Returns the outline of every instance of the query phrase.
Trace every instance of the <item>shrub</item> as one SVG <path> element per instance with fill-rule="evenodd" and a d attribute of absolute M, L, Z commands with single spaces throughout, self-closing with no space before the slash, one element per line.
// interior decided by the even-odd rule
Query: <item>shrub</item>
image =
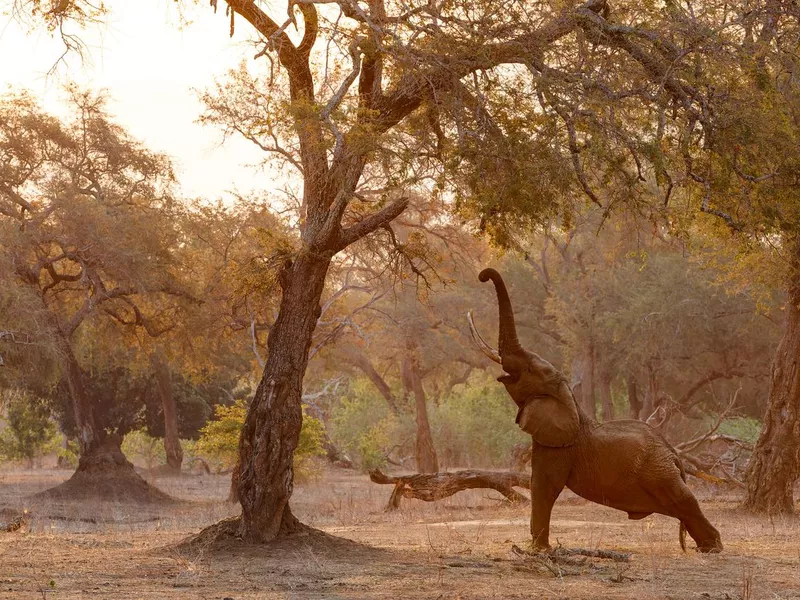
<path fill-rule="evenodd" d="M 502 387 L 485 372 L 474 374 L 466 384 L 456 386 L 451 393 L 441 399 L 438 406 L 429 406 L 432 434 L 442 467 L 479 467 L 506 468 L 510 466 L 512 449 L 516 444 L 530 442 L 530 437 L 522 432 L 515 423 L 516 407 Z"/>
<path fill-rule="evenodd" d="M 29 468 L 34 466 L 34 460 L 46 454 L 56 451 L 62 439 L 55 424 L 51 419 L 50 410 L 43 399 L 35 397 L 22 391 L 4 391 L 6 410 L 6 428 L 0 431 L 0 458 L 13 461 L 24 460 Z"/>
<path fill-rule="evenodd" d="M 200 429 L 200 435 L 195 450 L 197 455 L 205 459 L 213 470 L 219 471 L 233 469 L 237 460 L 240 432 L 244 422 L 247 410 L 247 406 L 244 400 L 239 400 L 231 406 L 219 405 L 214 408 L 214 419 L 207 422 L 205 426 Z"/>
<path fill-rule="evenodd" d="M 66 445 L 62 445 L 57 448 L 56 452 L 58 459 L 58 467 L 66 467 L 77 468 L 79 463 L 80 453 L 78 441 L 70 439 L 66 441 Z"/>
<path fill-rule="evenodd" d="M 476 373 L 466 384 L 458 386 L 436 404 L 429 401 L 428 410 L 434 444 L 440 460 L 441 468 L 464 467 L 477 467 L 508 468 L 511 462 L 512 449 L 516 444 L 530 442 L 530 437 L 520 431 L 515 422 L 516 408 L 502 387 L 487 373 Z M 388 465 L 388 457 L 394 450 L 403 456 L 413 454 L 416 435 L 415 416 L 412 409 L 398 416 L 391 413 L 385 401 L 366 380 L 356 380 L 349 392 L 333 410 L 331 424 L 331 439 L 350 454 L 363 471 Z"/>
<path fill-rule="evenodd" d="M 376 468 L 384 468 L 388 463 L 388 457 L 394 448 L 403 453 L 413 453 L 414 430 L 413 415 L 394 416 L 389 409 L 383 397 L 379 395 L 368 381 L 360 379 L 354 382 L 348 393 L 333 410 L 330 423 L 332 441 L 347 452 L 361 469 L 365 471 Z"/>
<path fill-rule="evenodd" d="M 148 434 L 146 430 L 143 428 L 128 432 L 123 439 L 122 446 L 122 450 L 126 457 L 132 462 L 143 462 L 147 469 L 152 469 L 157 465 L 166 464 L 166 455 L 162 438 L 154 437 Z"/>
<path fill-rule="evenodd" d="M 762 423 L 760 420 L 749 417 L 740 416 L 727 419 L 719 426 L 719 433 L 730 435 L 754 445 L 756 443 L 760 434 Z"/>

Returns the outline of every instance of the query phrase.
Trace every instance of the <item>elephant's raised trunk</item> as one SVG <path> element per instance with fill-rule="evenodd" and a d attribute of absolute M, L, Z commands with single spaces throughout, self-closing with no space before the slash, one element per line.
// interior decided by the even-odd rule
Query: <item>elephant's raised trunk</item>
<path fill-rule="evenodd" d="M 522 348 L 517 336 L 515 321 L 509 296 L 504 282 L 501 276 L 495 269 L 488 268 L 481 271 L 478 279 L 482 282 L 486 282 L 491 279 L 494 284 L 498 300 L 499 310 L 499 338 L 498 351 L 501 356 L 521 351 Z"/>

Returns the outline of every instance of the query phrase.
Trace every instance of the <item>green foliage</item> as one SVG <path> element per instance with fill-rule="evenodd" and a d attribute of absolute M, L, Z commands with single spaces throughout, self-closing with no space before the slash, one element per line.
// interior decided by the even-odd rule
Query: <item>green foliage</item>
<path fill-rule="evenodd" d="M 304 408 L 303 420 L 297 448 L 294 453 L 293 462 L 295 481 L 306 481 L 316 479 L 322 476 L 322 469 L 318 458 L 325 455 L 325 450 L 323 445 L 325 437 L 325 427 L 322 421 L 306 414 Z"/>
<path fill-rule="evenodd" d="M 762 421 L 753 418 L 740 416 L 727 419 L 722 423 L 718 429 L 719 433 L 730 435 L 751 444 L 756 444 L 762 427 Z"/>
<path fill-rule="evenodd" d="M 69 439 L 71 440 L 67 440 L 66 447 L 60 446 L 56 449 L 56 453 L 59 460 L 59 464 L 65 463 L 70 467 L 77 468 L 80 456 L 80 451 L 78 441 Z"/>
<path fill-rule="evenodd" d="M 215 407 L 215 418 L 207 423 L 200 431 L 200 437 L 192 449 L 194 455 L 205 459 L 211 468 L 218 471 L 232 469 L 235 465 L 238 455 L 240 434 L 247 412 L 247 403 L 243 400 L 239 400 L 230 406 L 219 405 Z M 324 438 L 324 424 L 319 420 L 309 416 L 304 411 L 303 422 L 297 448 L 294 455 L 295 480 L 310 480 L 318 477 L 321 472 L 314 459 L 325 454 L 322 442 Z"/>
<path fill-rule="evenodd" d="M 393 444 L 396 436 L 392 435 L 398 431 L 399 418 L 392 416 L 388 416 L 367 429 L 357 438 L 355 446 L 345 446 L 354 449 L 358 461 L 364 471 L 386 467 L 388 463 L 388 457 L 393 447 L 403 445 L 403 440 L 397 439 L 398 444 Z M 409 442 L 407 436 L 405 442 Z"/>
<path fill-rule="evenodd" d="M 441 398 L 438 404 L 429 403 L 428 410 L 433 438 L 442 466 L 453 467 L 478 467 L 508 468 L 513 446 L 528 439 L 515 424 L 515 408 L 504 390 L 488 373 L 478 372 L 472 376 L 466 384 L 456 386 L 451 393 Z M 331 436 L 334 442 L 350 454 L 362 470 L 387 467 L 389 455 L 394 451 L 402 457 L 414 454 L 415 426 L 414 415 L 411 410 L 400 415 L 393 415 L 382 397 L 375 392 L 367 380 L 355 380 L 350 391 L 333 410 L 331 421 Z"/>
<path fill-rule="evenodd" d="M 500 384 L 484 371 L 475 375 L 465 384 L 457 386 L 435 406 L 430 407 L 430 417 L 435 446 L 439 453 L 441 463 L 448 466 L 508 468 L 514 445 L 529 441 L 530 437 L 523 433 L 515 423 L 516 407 Z"/>
<path fill-rule="evenodd" d="M 399 417 L 391 413 L 385 401 L 374 389 L 368 381 L 360 379 L 354 382 L 348 393 L 333 410 L 330 423 L 332 440 L 338 446 L 345 450 L 364 471 L 384 467 L 388 464 L 387 457 L 395 446 L 399 446 L 402 452 L 412 452 L 414 436 L 413 423 L 410 416 Z"/>
<path fill-rule="evenodd" d="M 247 411 L 247 406 L 244 400 L 239 400 L 234 404 L 230 406 L 219 405 L 215 407 L 214 419 L 209 421 L 200 431 L 200 437 L 196 445 L 196 454 L 207 461 L 212 469 L 219 471 L 234 468 L 237 459 L 240 433 Z"/>
<path fill-rule="evenodd" d="M 57 427 L 50 417 L 50 411 L 45 402 L 41 399 L 20 391 L 4 391 L 6 408 L 5 419 L 7 423 L 7 427 L 0 432 L 0 458 L 13 461 L 25 460 L 30 468 L 35 459 L 56 449 L 61 439 Z"/>
<path fill-rule="evenodd" d="M 198 443 L 198 440 L 188 439 L 182 439 L 180 441 L 183 451 L 183 464 L 188 467 L 192 467 L 191 463 L 193 459 L 199 456 L 197 447 Z"/>
<path fill-rule="evenodd" d="M 145 464 L 148 469 L 152 469 L 156 465 L 166 463 L 166 455 L 162 439 L 154 437 L 148 434 L 146 430 L 144 428 L 131 431 L 124 436 L 122 444 L 122 450 L 126 457 L 132 462 L 137 462 L 137 459 Z"/>

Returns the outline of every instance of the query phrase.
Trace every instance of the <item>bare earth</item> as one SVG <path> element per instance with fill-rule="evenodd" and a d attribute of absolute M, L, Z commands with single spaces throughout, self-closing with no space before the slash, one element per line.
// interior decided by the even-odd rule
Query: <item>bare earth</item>
<path fill-rule="evenodd" d="M 219 548 L 178 549 L 178 543 L 205 526 L 239 511 L 225 502 L 229 476 L 191 476 L 153 481 L 160 489 L 187 502 L 168 507 L 44 505 L 30 506 L 32 516 L 24 530 L 0 535 L 0 598 L 214 599 L 331 598 L 423 598 L 440 599 L 497 598 L 742 599 L 800 599 L 800 522 L 793 518 L 768 519 L 740 513 L 737 492 L 700 486 L 696 490 L 711 521 L 720 529 L 726 549 L 721 555 L 682 554 L 679 548 L 677 521 L 656 516 L 640 521 L 627 521 L 626 514 L 592 504 L 565 492 L 555 507 L 550 537 L 564 546 L 633 552 L 629 564 L 588 557 L 583 565 L 564 567 L 516 555 L 510 548 L 528 545 L 528 508 L 505 506 L 495 492 L 465 492 L 434 504 L 405 499 L 400 512 L 382 512 L 392 487 L 372 484 L 364 475 L 332 470 L 321 482 L 298 486 L 293 500 L 294 511 L 304 522 L 330 535 L 308 534 L 270 546 L 248 546 L 231 542 Z M 0 518 L 29 504 L 24 498 L 67 479 L 69 471 L 42 470 L 22 472 L 0 471 Z"/>

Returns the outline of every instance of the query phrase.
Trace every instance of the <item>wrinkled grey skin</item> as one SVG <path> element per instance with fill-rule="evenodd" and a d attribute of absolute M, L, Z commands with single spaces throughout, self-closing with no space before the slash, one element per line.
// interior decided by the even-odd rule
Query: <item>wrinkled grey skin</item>
<path fill-rule="evenodd" d="M 685 472 L 677 454 L 661 435 L 641 421 L 625 420 L 598 423 L 581 411 L 564 376 L 547 361 L 522 347 L 517 338 L 513 314 L 505 285 L 499 273 L 493 269 L 484 269 L 478 277 L 483 282 L 492 280 L 496 289 L 500 311 L 499 354 L 492 355 L 477 333 L 487 355 L 501 363 L 506 374 L 498 378 L 519 408 L 516 423 L 533 438 L 531 487 L 532 507 L 530 527 L 535 550 L 549 550 L 549 525 L 553 504 L 565 486 L 586 499 L 627 512 L 630 519 L 642 519 L 655 512 L 680 520 L 680 543 L 684 547 L 684 531 L 688 531 L 701 552 L 720 552 L 723 547 L 719 533 L 704 516 L 697 501 L 685 482 Z"/>

